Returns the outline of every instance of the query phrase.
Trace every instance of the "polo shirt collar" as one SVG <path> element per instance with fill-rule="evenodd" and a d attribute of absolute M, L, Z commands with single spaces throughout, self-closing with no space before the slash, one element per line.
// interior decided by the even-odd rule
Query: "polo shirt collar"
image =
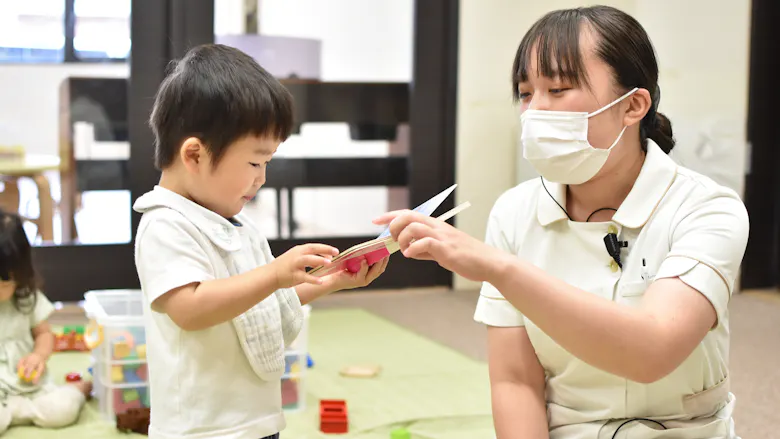
<path fill-rule="evenodd" d="M 156 185 L 153 190 L 138 198 L 133 206 L 134 210 L 142 213 L 157 208 L 170 208 L 180 213 L 206 236 L 216 246 L 226 251 L 231 252 L 240 250 L 242 241 L 237 226 L 227 219 L 212 211 L 172 191 Z"/>
<path fill-rule="evenodd" d="M 653 140 L 648 140 L 646 157 L 635 184 L 613 217 L 613 221 L 627 228 L 640 228 L 647 222 L 671 186 L 677 174 L 677 165 Z M 538 194 L 537 211 L 538 220 L 543 227 L 557 221 L 569 219 L 561 206 L 566 207 L 566 185 L 552 182 L 542 179 L 543 186 Z"/>

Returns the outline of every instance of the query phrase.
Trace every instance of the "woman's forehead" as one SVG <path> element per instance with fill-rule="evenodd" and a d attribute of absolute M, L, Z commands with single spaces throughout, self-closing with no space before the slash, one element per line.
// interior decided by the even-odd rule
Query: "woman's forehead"
<path fill-rule="evenodd" d="M 575 32 L 556 34 L 549 32 L 540 33 L 533 44 L 519 47 L 517 63 L 516 76 L 517 82 L 523 82 L 545 78 L 549 80 L 564 80 L 579 85 L 588 85 L 588 71 L 596 60 L 595 51 L 595 39 L 593 33 L 588 26 L 582 26 Z"/>

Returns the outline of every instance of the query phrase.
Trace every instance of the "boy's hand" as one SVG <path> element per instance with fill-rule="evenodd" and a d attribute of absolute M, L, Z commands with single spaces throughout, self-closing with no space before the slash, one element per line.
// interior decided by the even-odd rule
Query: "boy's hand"
<path fill-rule="evenodd" d="M 352 273 L 347 270 L 337 272 L 326 277 L 328 283 L 330 288 L 327 288 L 332 292 L 357 288 L 364 287 L 370 284 L 384 272 L 389 262 L 389 256 L 369 267 L 365 260 L 362 261 L 360 270 L 356 273 Z"/>
<path fill-rule="evenodd" d="M 24 381 L 34 383 L 32 384 L 37 384 L 43 374 L 46 367 L 46 359 L 36 353 L 32 353 L 19 360 L 17 367 L 19 377 Z"/>
<path fill-rule="evenodd" d="M 308 283 L 317 285 L 322 284 L 323 280 L 307 273 L 306 268 L 315 267 L 328 264 L 339 252 L 336 248 L 322 244 L 306 244 L 294 247 L 275 259 L 270 265 L 273 269 L 276 278 L 276 282 L 279 288 L 289 288 L 304 283 Z"/>

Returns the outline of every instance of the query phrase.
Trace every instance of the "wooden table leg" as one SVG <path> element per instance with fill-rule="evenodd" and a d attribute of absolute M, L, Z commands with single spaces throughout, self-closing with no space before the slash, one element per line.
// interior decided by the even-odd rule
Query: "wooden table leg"
<path fill-rule="evenodd" d="M 37 187 L 40 209 L 38 224 L 39 232 L 44 242 L 51 242 L 54 240 L 53 233 L 53 226 L 54 204 L 48 179 L 43 174 L 39 174 L 33 177 Z"/>
<path fill-rule="evenodd" d="M 20 207 L 20 195 L 18 185 L 18 179 L 14 177 L 11 177 L 3 180 L 4 188 L 0 196 L 0 208 L 1 208 L 10 213 L 18 214 Z"/>
<path fill-rule="evenodd" d="M 80 203 L 75 173 L 71 171 L 60 172 L 60 184 L 61 192 L 59 210 L 62 226 L 62 244 L 69 245 L 77 240 L 77 229 L 75 223 L 75 214 Z"/>

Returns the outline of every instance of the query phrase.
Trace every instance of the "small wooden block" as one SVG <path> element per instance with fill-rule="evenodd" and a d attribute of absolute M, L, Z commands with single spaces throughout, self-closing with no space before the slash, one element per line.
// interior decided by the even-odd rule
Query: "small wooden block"
<path fill-rule="evenodd" d="M 378 375 L 381 369 L 381 367 L 377 365 L 354 365 L 352 366 L 347 366 L 341 369 L 340 372 L 341 375 L 346 377 L 363 378 L 369 378 L 374 377 Z"/>

